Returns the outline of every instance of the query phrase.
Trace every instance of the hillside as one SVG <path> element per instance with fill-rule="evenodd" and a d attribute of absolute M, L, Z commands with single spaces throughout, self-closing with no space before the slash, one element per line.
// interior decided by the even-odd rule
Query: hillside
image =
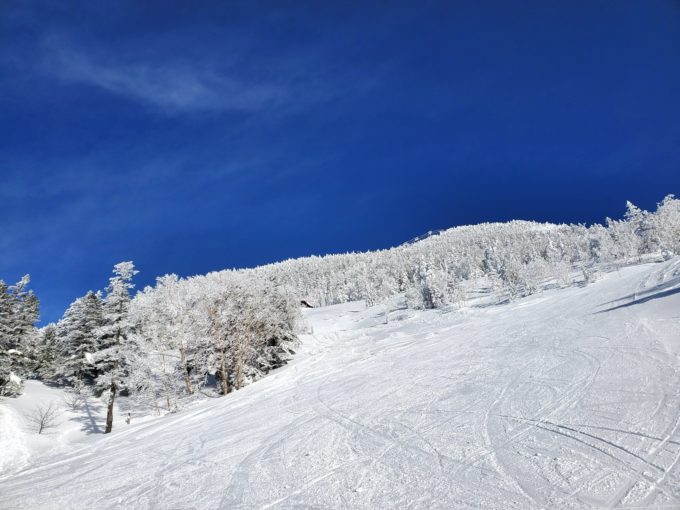
<path fill-rule="evenodd" d="M 0 507 L 9 510 L 44 508 L 381 508 L 550 508 L 680 506 L 680 259 L 676 258 L 663 263 L 639 265 L 612 272 L 591 285 L 546 291 L 505 304 L 485 307 L 418 311 L 394 306 L 385 325 L 383 304 L 369 309 L 359 302 L 305 311 L 313 334 L 302 335 L 302 347 L 291 363 L 226 398 L 205 401 L 172 416 L 131 425 L 64 455 L 56 455 L 19 473 L 0 478 Z"/>

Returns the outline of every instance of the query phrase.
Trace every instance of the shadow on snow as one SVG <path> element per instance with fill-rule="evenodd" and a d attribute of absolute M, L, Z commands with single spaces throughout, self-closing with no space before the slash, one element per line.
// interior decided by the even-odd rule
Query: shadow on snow
<path fill-rule="evenodd" d="M 625 296 L 622 298 L 609 302 L 611 303 L 627 299 L 634 298 L 632 301 L 615 306 L 614 306 L 594 313 L 598 314 L 642 304 L 650 301 L 671 296 L 680 292 L 680 286 L 664 290 L 659 290 L 668 287 L 668 285 L 662 285 L 645 292 L 646 296 L 642 297 L 636 297 L 640 294 L 634 294 Z M 654 292 L 653 295 L 649 293 Z M 602 303 L 605 305 L 609 303 Z M 677 286 L 677 281 L 675 283 Z"/>
<path fill-rule="evenodd" d="M 85 431 L 88 435 L 92 434 L 103 433 L 102 428 L 97 423 L 96 418 L 99 416 L 103 409 L 103 404 L 98 401 L 98 400 L 90 398 L 86 398 L 82 406 L 78 410 L 78 416 L 69 419 L 72 421 L 76 421 L 82 424 L 82 430 Z"/>

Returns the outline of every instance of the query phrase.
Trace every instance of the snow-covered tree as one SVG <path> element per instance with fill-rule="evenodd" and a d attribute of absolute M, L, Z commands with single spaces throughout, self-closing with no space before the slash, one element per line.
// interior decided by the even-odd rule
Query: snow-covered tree
<path fill-rule="evenodd" d="M 126 383 L 129 369 L 128 360 L 132 355 L 134 348 L 130 341 L 130 335 L 132 328 L 128 312 L 131 299 L 130 291 L 133 287 L 132 278 L 137 273 L 132 262 L 122 262 L 115 265 L 113 269 L 113 276 L 110 281 L 103 303 L 102 325 L 99 329 L 99 349 L 94 357 L 94 363 L 97 375 L 96 386 L 99 393 L 107 392 L 107 416 L 105 433 L 111 432 L 113 424 L 113 408 L 115 399 L 118 393 L 127 389 Z"/>
<path fill-rule="evenodd" d="M 36 346 L 34 353 L 36 374 L 43 380 L 54 380 L 59 378 L 62 368 L 64 362 L 62 344 L 59 339 L 57 332 L 57 326 L 54 324 L 49 324 L 38 331 Z"/>
<path fill-rule="evenodd" d="M 658 241 L 659 247 L 663 254 L 668 257 L 674 255 L 680 254 L 680 200 L 675 199 L 674 195 L 668 195 L 664 199 L 658 206 L 657 210 L 652 219 L 653 227 L 657 234 L 656 237 Z"/>
<path fill-rule="evenodd" d="M 36 296 L 27 287 L 31 278 L 27 275 L 14 285 L 8 287 L 4 282 L 0 280 L 0 395 L 7 395 L 14 396 L 22 392 L 22 382 L 21 377 L 31 372 L 32 364 L 28 354 L 33 348 L 36 335 L 35 323 L 39 320 L 39 302 Z"/>
<path fill-rule="evenodd" d="M 257 379 L 270 370 L 284 363 L 292 352 L 296 341 L 295 330 L 299 310 L 292 305 L 292 301 L 264 283 L 253 279 L 249 281 L 238 278 L 212 296 L 206 305 L 207 317 L 207 334 L 212 340 L 210 347 L 215 372 L 220 383 L 221 392 L 225 394 L 234 389 L 238 390 L 248 382 Z"/>
<path fill-rule="evenodd" d="M 639 243 L 638 249 L 640 254 L 652 253 L 658 249 L 658 232 L 654 227 L 653 217 L 652 214 L 639 208 L 629 201 L 626 203 L 626 212 L 624 216 L 625 221 L 637 238 Z"/>
<path fill-rule="evenodd" d="M 13 394 L 21 391 L 21 387 L 15 388 L 13 383 L 10 389 L 10 378 L 14 364 L 13 355 L 9 352 L 16 347 L 16 343 L 13 338 L 12 334 L 13 328 L 12 322 L 13 318 L 12 301 L 7 286 L 4 281 L 0 280 L 0 395 L 9 394 Z"/>
<path fill-rule="evenodd" d="M 111 412 L 116 395 L 126 391 L 159 409 L 171 410 L 215 384 L 224 395 L 256 380 L 287 361 L 295 350 L 300 301 L 320 306 L 362 299 L 370 306 L 390 303 L 395 298 L 417 308 L 438 308 L 463 303 L 484 293 L 495 299 L 513 299 L 557 286 L 591 282 L 602 272 L 644 258 L 654 259 L 680 253 L 680 201 L 668 195 L 654 212 L 643 211 L 630 203 L 622 220 L 607 220 L 605 225 L 558 225 L 519 221 L 458 227 L 418 241 L 382 251 L 301 258 L 252 269 L 223 271 L 185 279 L 168 274 L 132 299 L 130 295 L 135 268 L 130 261 L 116 265 L 104 300 L 94 292 L 73 302 L 58 325 L 35 334 L 38 301 L 27 289 L 28 277 L 10 287 L 0 281 L 0 392 L 9 392 L 9 381 L 33 370 L 43 377 L 64 376 L 72 383 L 96 378 L 95 390 L 108 396 L 107 432 L 112 429 Z"/>
<path fill-rule="evenodd" d="M 91 291 L 83 297 L 76 299 L 69 307 L 57 325 L 57 333 L 62 345 L 63 366 L 61 372 L 64 380 L 73 386 L 78 381 L 92 383 L 96 377 L 95 368 L 90 361 L 95 354 L 99 347 L 98 336 L 103 325 L 103 307 L 100 295 Z"/>
<path fill-rule="evenodd" d="M 575 281 L 589 282 L 596 278 L 598 272 L 618 265 L 636 261 L 642 256 L 666 256 L 680 252 L 678 229 L 678 213 L 680 201 L 669 195 L 658 207 L 656 212 L 643 211 L 629 202 L 623 220 L 607 220 L 606 225 L 558 225 L 519 221 L 457 227 L 427 238 L 383 251 L 294 259 L 246 271 L 287 289 L 301 299 L 320 305 L 334 304 L 363 298 L 369 304 L 377 304 L 397 294 L 406 295 L 408 304 L 415 307 L 441 306 L 466 300 L 465 289 L 473 286 L 464 284 L 477 279 L 489 283 L 499 294 L 512 298 L 538 292 L 546 286 L 569 285 Z"/>
<path fill-rule="evenodd" d="M 139 294 L 131 304 L 130 314 L 134 329 L 134 342 L 138 346 L 140 355 L 135 357 L 131 362 L 129 385 L 136 396 L 140 398 L 157 410 L 163 407 L 169 411 L 174 410 L 181 395 L 194 393 L 190 378 L 186 355 L 188 347 L 179 326 L 184 322 L 184 316 L 175 315 L 176 303 L 172 297 L 177 287 L 177 276 L 169 275 L 158 279 L 156 289 L 149 287 Z"/>

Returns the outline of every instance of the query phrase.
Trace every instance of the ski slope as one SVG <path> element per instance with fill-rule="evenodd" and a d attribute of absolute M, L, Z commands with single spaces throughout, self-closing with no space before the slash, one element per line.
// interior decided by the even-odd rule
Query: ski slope
<path fill-rule="evenodd" d="M 115 429 L 115 433 L 0 479 L 0 507 L 6 509 L 132 508 L 136 509 L 335 508 L 601 508 L 680 507 L 680 260 L 674 259 L 663 263 L 640 265 L 614 272 L 586 287 L 555 290 L 502 305 L 451 311 L 392 311 L 386 325 L 382 307 L 365 309 L 361 302 L 304 312 L 314 332 L 303 337 L 303 348 L 291 364 L 228 398 L 211 400 L 171 416 Z"/>
<path fill-rule="evenodd" d="M 38 381 L 28 380 L 24 382 L 24 392 L 17 398 L 8 398 L 0 401 L 0 479 L 31 465 L 42 463 L 45 456 L 54 455 L 61 455 L 65 452 L 84 445 L 95 443 L 103 433 L 106 416 L 106 407 L 102 401 L 90 396 L 84 399 L 81 405 L 75 410 L 70 407 L 65 400 L 66 392 L 58 387 L 50 387 Z M 39 406 L 45 408 L 52 404 L 57 410 L 53 425 L 49 427 L 41 434 L 37 434 L 36 425 L 29 420 Z M 137 416 L 134 409 L 120 409 L 118 405 L 114 405 L 114 420 L 119 423 L 123 422 L 128 411 L 132 412 L 136 421 L 145 420 L 150 418 Z M 118 399 L 118 403 L 123 402 L 127 403 L 125 399 Z"/>

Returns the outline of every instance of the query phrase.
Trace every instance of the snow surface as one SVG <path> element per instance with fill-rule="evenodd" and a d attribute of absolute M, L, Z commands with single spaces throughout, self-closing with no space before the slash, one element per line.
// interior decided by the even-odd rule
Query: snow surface
<path fill-rule="evenodd" d="M 103 434 L 106 415 L 105 405 L 99 400 L 88 396 L 76 411 L 71 409 L 64 400 L 66 393 L 57 387 L 49 387 L 37 381 L 26 380 L 23 394 L 17 398 L 7 398 L 0 401 L 0 479 L 29 466 L 43 462 L 41 457 L 65 453 L 80 445 L 96 441 L 96 435 Z M 51 404 L 58 408 L 54 426 L 45 430 L 39 435 L 34 424 L 30 422 L 30 417 L 39 406 L 45 408 Z M 114 419 L 119 423 L 123 423 L 125 413 L 114 405 Z M 0 508 L 4 504 L 0 500 Z"/>
<path fill-rule="evenodd" d="M 99 437 L 67 455 L 62 451 L 23 470 L 0 478 L 0 508 L 13 510 L 43 508 L 225 509 L 242 508 L 604 508 L 680 507 L 680 259 L 664 263 L 640 265 L 615 272 L 588 287 L 549 291 L 504 305 L 449 311 L 393 310 L 386 325 L 382 306 L 367 309 L 358 303 L 305 311 L 314 334 L 303 336 L 303 347 L 292 363 L 264 379 L 228 397 L 204 402 L 177 414 L 125 427 L 119 419 L 112 435 Z"/>

